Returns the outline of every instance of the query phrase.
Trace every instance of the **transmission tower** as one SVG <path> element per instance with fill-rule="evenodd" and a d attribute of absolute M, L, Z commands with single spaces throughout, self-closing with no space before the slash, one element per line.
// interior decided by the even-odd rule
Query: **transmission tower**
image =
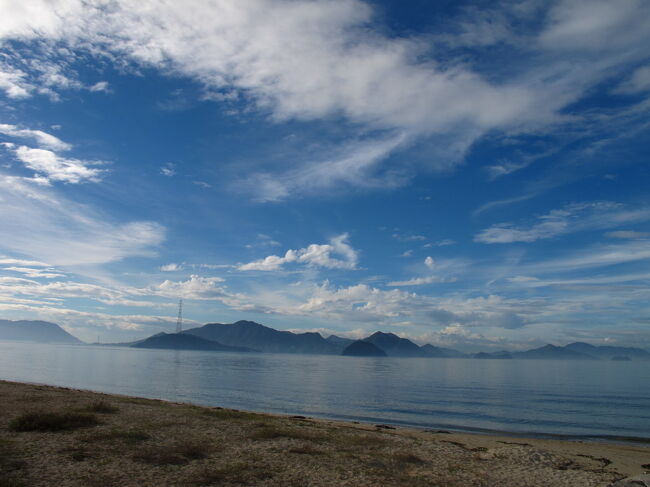
<path fill-rule="evenodd" d="M 176 333 L 181 333 L 182 329 L 182 323 L 183 319 L 182 315 L 183 301 L 182 297 L 179 301 L 178 318 L 177 317 Z"/>

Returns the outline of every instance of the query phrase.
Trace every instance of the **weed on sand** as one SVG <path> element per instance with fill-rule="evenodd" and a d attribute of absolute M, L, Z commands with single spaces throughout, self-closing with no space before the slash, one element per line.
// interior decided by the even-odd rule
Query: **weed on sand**
<path fill-rule="evenodd" d="M 89 435 L 82 438 L 81 441 L 88 443 L 98 441 L 116 441 L 128 444 L 138 444 L 151 438 L 150 435 L 139 429 L 122 430 L 118 429 L 113 429 L 109 431 L 97 432 Z"/>
<path fill-rule="evenodd" d="M 193 460 L 198 460 L 206 458 L 213 450 L 213 446 L 207 442 L 187 441 L 166 445 L 154 445 L 144 448 L 134 455 L 134 460 L 153 465 L 183 465 L 188 463 Z"/>
<path fill-rule="evenodd" d="M 250 438 L 254 440 L 270 440 L 284 438 L 303 440 L 310 440 L 314 441 L 327 439 L 324 435 L 320 435 L 316 433 L 312 432 L 280 427 L 268 426 L 264 426 L 251 434 Z"/>
<path fill-rule="evenodd" d="M 119 408 L 105 401 L 99 400 L 85 406 L 79 409 L 80 412 L 94 413 L 107 414 L 114 414 L 119 412 Z"/>

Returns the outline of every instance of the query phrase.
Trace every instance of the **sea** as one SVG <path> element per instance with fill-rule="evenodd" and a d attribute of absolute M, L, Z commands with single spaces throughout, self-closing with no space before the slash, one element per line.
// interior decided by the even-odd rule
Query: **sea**
<path fill-rule="evenodd" d="M 376 358 L 311 355 L 154 350 L 103 346 L 34 344 L 14 342 L 0 342 L 0 379 L 42 384 L 236 409 L 442 430 L 604 441 L 650 441 L 650 361 L 589 361 L 414 358 Z"/>

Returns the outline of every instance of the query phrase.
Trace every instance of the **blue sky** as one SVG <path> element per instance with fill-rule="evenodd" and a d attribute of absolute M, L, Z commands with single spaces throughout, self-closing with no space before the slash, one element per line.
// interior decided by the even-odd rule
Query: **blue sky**
<path fill-rule="evenodd" d="M 3 318 L 53 320 L 84 340 L 121 341 L 175 328 L 178 299 L 184 298 L 186 325 L 251 319 L 278 328 L 362 336 L 379 329 L 426 342 L 469 350 L 527 348 L 545 343 L 592 342 L 650 347 L 650 168 L 648 164 L 650 96 L 650 4 L 642 0 L 598 1 L 453 2 L 224 0 L 178 2 L 33 0 L 3 2 L 0 7 L 0 306 Z"/>

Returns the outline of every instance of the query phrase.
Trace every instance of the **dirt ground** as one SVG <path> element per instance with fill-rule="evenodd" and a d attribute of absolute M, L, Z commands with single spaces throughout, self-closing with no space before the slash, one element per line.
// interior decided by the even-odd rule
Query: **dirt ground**
<path fill-rule="evenodd" d="M 616 480 L 650 470 L 650 445 L 625 445 L 515 438 L 431 431 L 253 413 L 51 387 L 0 381 L 0 487 L 36 486 L 58 486 L 108 487 L 115 486 L 280 486 L 284 487 L 333 486 L 410 486 L 606 486 Z"/>

